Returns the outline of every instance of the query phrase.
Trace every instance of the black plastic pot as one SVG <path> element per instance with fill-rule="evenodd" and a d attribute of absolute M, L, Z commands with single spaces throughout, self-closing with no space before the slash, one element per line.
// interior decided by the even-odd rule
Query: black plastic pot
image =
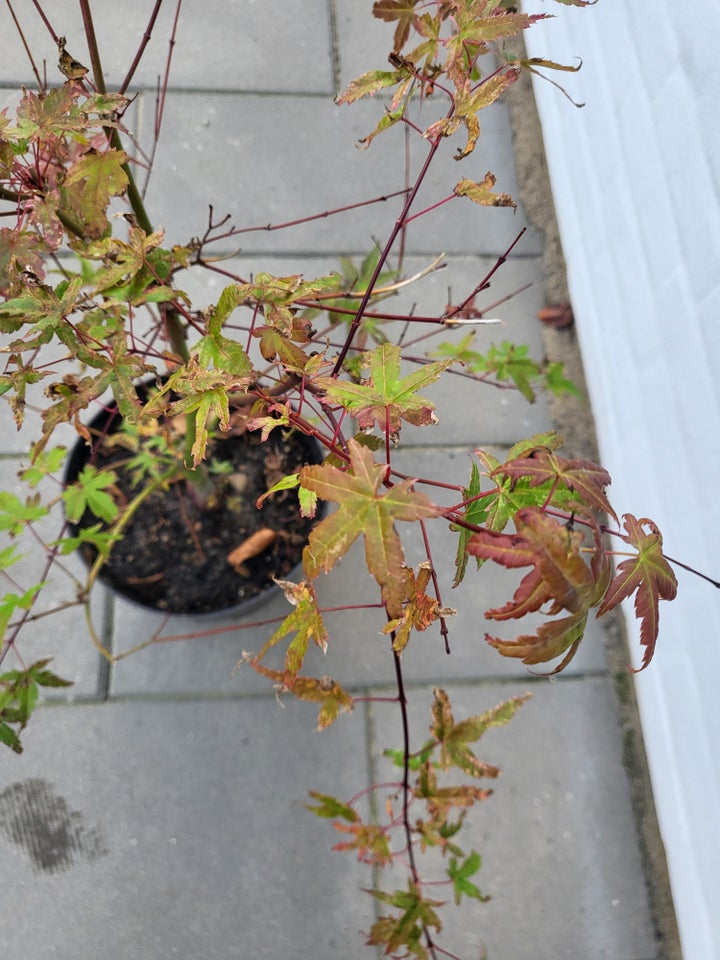
<path fill-rule="evenodd" d="M 255 500 L 283 475 L 296 472 L 302 465 L 322 462 L 321 449 L 314 439 L 299 432 L 276 428 L 263 443 L 257 431 L 210 441 L 209 459 L 229 465 L 230 473 L 223 477 L 209 499 L 184 481 L 176 481 L 166 490 L 152 493 L 130 521 L 102 567 L 99 579 L 120 595 L 148 609 L 175 614 L 197 615 L 232 611 L 241 615 L 277 590 L 272 578 L 289 579 L 301 561 L 302 551 L 313 525 L 321 518 L 321 508 L 314 519 L 301 518 L 295 490 L 282 491 L 267 499 L 259 510 Z M 114 470 L 122 495 L 131 500 L 143 486 L 131 487 L 127 461 L 133 455 L 121 446 L 106 441 L 120 429 L 123 421 L 114 403 L 100 411 L 88 425 L 94 439 L 91 446 L 81 439 L 71 451 L 64 477 L 66 485 L 74 482 L 86 464 Z M 276 533 L 271 543 L 236 569 L 226 559 L 232 550 L 261 528 Z M 71 524 L 76 531 L 98 524 L 98 518 L 88 510 L 78 523 Z M 85 562 L 92 565 L 98 552 L 87 543 L 79 549 Z"/>

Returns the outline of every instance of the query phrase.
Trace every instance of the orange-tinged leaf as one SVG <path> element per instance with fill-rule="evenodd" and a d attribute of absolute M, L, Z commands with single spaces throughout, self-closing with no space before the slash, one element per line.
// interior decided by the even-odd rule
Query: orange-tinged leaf
<path fill-rule="evenodd" d="M 410 32 L 410 28 L 415 18 L 414 9 L 419 0 L 377 0 L 373 5 L 373 15 L 377 18 L 389 22 L 398 21 L 394 36 L 394 52 L 399 52 L 407 41 Z"/>
<path fill-rule="evenodd" d="M 523 455 L 507 461 L 495 470 L 491 476 L 503 475 L 515 480 L 525 478 L 530 481 L 530 487 L 536 487 L 551 481 L 576 494 L 582 504 L 604 512 L 617 521 L 617 516 L 605 494 L 605 489 L 611 484 L 611 478 L 607 471 L 593 462 L 579 459 L 568 459 L 556 456 L 552 451 L 544 447 L 537 447 Z"/>
<path fill-rule="evenodd" d="M 334 828 L 340 832 L 351 835 L 352 839 L 335 844 L 332 849 L 336 851 L 356 849 L 359 861 L 379 866 L 384 866 L 393 862 L 393 858 L 388 835 L 382 827 L 376 824 L 366 824 L 361 822 L 343 823 L 338 821 L 333 824 Z"/>
<path fill-rule="evenodd" d="M 67 196 L 75 211 L 82 217 L 83 221 L 99 235 L 106 222 L 105 212 L 112 196 L 117 196 L 123 193 L 127 186 L 128 179 L 123 167 L 127 160 L 126 155 L 120 150 L 112 148 L 102 153 L 93 152 L 85 154 L 72 165 L 65 179 L 64 189 L 77 185 L 77 191 L 70 191 Z"/>
<path fill-rule="evenodd" d="M 587 619 L 587 610 L 542 624 L 535 635 L 522 635 L 513 640 L 504 640 L 485 634 L 486 641 L 504 656 L 521 659 L 527 665 L 549 662 L 567 651 L 563 660 L 548 675 L 560 672 L 571 662 L 583 637 Z"/>
<path fill-rule="evenodd" d="M 474 202 L 486 206 L 499 206 L 516 208 L 517 204 L 508 193 L 498 193 L 492 192 L 496 182 L 496 178 L 491 172 L 487 172 L 483 180 L 477 183 L 469 179 L 465 178 L 458 182 L 454 188 L 455 195 L 468 198 Z"/>
<path fill-rule="evenodd" d="M 488 618 L 501 619 L 520 616 L 537 609 L 548 600 L 553 600 L 553 613 L 565 608 L 572 613 L 587 608 L 593 594 L 594 580 L 592 570 L 585 563 L 578 552 L 584 538 L 581 533 L 569 529 L 537 508 L 525 508 L 517 512 L 515 521 L 518 533 L 513 535 L 484 530 L 473 535 L 468 545 L 469 553 L 485 559 L 490 559 L 507 567 L 534 566 L 534 571 L 525 577 L 516 591 L 512 602 L 487 613 Z"/>
<path fill-rule="evenodd" d="M 303 563 L 306 575 L 312 579 L 321 571 L 328 572 L 349 549 L 360 535 L 364 536 L 367 567 L 379 584 L 390 618 L 401 617 L 406 596 L 402 571 L 405 567 L 402 545 L 395 528 L 395 521 L 413 521 L 438 515 L 443 512 L 424 495 L 413 491 L 411 480 L 405 480 L 381 492 L 387 473 L 386 465 L 374 462 L 372 451 L 351 439 L 348 443 L 350 470 L 342 470 L 327 464 L 304 467 L 300 473 L 301 486 L 317 494 L 320 498 L 338 503 L 339 508 L 318 524 L 311 533 L 303 554 Z"/>
<path fill-rule="evenodd" d="M 352 81 L 341 95 L 336 98 L 336 104 L 352 103 L 365 96 L 374 94 L 380 90 L 397 83 L 408 74 L 399 70 L 391 71 L 384 71 L 376 70 L 367 72 Z"/>
<path fill-rule="evenodd" d="M 455 723 L 449 697 L 443 689 L 435 688 L 432 710 L 433 721 L 430 727 L 430 732 L 440 745 L 440 766 L 445 769 L 452 765 L 457 766 L 472 777 L 497 777 L 500 771 L 497 767 L 477 759 L 467 744 L 478 740 L 489 728 L 504 725 L 509 721 L 520 706 L 528 699 L 529 694 L 510 698 L 485 713 L 471 717 L 457 724 Z"/>
<path fill-rule="evenodd" d="M 315 377 L 314 386 L 325 390 L 327 398 L 330 402 L 339 404 L 357 418 L 361 429 L 371 429 L 376 423 L 383 432 L 388 429 L 393 436 L 398 434 L 402 420 L 418 426 L 436 423 L 432 403 L 417 394 L 418 390 L 436 381 L 453 360 L 432 362 L 404 377 L 400 376 L 400 348 L 390 343 L 384 343 L 364 355 L 363 364 L 370 367 L 370 375 L 367 382 L 358 384 L 327 377 Z"/>
<path fill-rule="evenodd" d="M 644 669 L 652 659 L 659 631 L 659 599 L 673 600 L 677 592 L 677 581 L 673 571 L 663 554 L 661 534 L 654 522 L 646 518 L 636 518 L 630 514 L 624 514 L 623 522 L 627 535 L 622 538 L 638 550 L 637 556 L 623 561 L 618 565 L 617 571 L 597 612 L 597 617 L 612 609 L 635 592 L 634 606 L 636 617 L 641 621 L 640 640 L 645 649 L 640 670 Z"/>
<path fill-rule="evenodd" d="M 288 692 L 300 699 L 322 704 L 318 717 L 317 730 L 325 729 L 335 721 L 341 712 L 351 712 L 354 705 L 353 697 L 342 688 L 339 683 L 329 676 L 317 678 L 293 675 L 265 667 L 259 663 L 258 658 L 246 657 L 245 660 L 259 673 L 276 682 L 275 686 L 279 693 Z"/>
<path fill-rule="evenodd" d="M 567 528 L 537 508 L 526 508 L 516 512 L 515 521 L 519 533 L 512 535 L 486 530 L 474 535 L 468 546 L 469 551 L 484 559 L 491 559 L 509 568 L 532 565 L 533 569 L 523 578 L 511 601 L 501 607 L 488 610 L 485 615 L 489 619 L 500 620 L 515 619 L 539 610 L 544 604 L 550 604 L 547 613 L 555 615 L 565 608 L 572 616 L 545 622 L 534 635 L 522 635 L 514 640 L 503 640 L 486 634 L 486 640 L 504 656 L 522 659 L 527 664 L 546 662 L 566 653 L 565 659 L 552 672 L 564 669 L 575 654 L 582 639 L 589 609 L 599 603 L 607 588 L 610 574 L 599 527 L 594 525 L 595 543 L 590 564 L 586 564 L 580 553 L 583 542 L 583 535 Z"/>
<path fill-rule="evenodd" d="M 425 801 L 430 816 L 434 820 L 446 821 L 455 809 L 463 810 L 472 806 L 477 802 L 487 799 L 493 793 L 492 789 L 465 784 L 443 787 L 438 786 L 437 777 L 430 763 L 426 763 L 423 767 L 415 788 L 415 797 Z"/>
<path fill-rule="evenodd" d="M 287 599 L 295 607 L 270 638 L 265 642 L 256 659 L 261 660 L 269 649 L 290 633 L 296 633 L 286 651 L 284 682 L 290 683 L 291 678 L 295 677 L 300 669 L 311 640 L 325 652 L 327 648 L 328 634 L 321 614 L 318 608 L 317 597 L 313 585 L 304 581 L 298 584 L 287 581 L 276 581 L 282 588 Z"/>
<path fill-rule="evenodd" d="M 393 648 L 396 653 L 401 653 L 407 645 L 412 629 L 423 631 L 442 616 L 454 615 L 456 610 L 445 607 L 441 608 L 437 599 L 428 595 L 426 589 L 430 580 L 432 569 L 429 561 L 424 561 L 418 567 L 417 576 L 409 567 L 405 571 L 405 587 L 407 600 L 402 617 L 392 620 L 381 631 L 386 634 L 394 633 Z"/>

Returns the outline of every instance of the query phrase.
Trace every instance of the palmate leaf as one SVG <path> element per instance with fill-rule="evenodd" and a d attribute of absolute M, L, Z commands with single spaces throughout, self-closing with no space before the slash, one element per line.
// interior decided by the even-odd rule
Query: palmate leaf
<path fill-rule="evenodd" d="M 489 171 L 482 181 L 477 183 L 469 179 L 465 178 L 458 182 L 454 188 L 455 195 L 468 198 L 478 204 L 486 206 L 494 206 L 511 207 L 515 209 L 517 205 L 510 195 L 506 193 L 498 193 L 492 192 L 496 182 L 496 177 Z"/>
<path fill-rule="evenodd" d="M 407 72 L 399 70 L 391 71 L 384 71 L 376 70 L 367 72 L 352 81 L 341 95 L 337 97 L 335 102 L 339 105 L 346 103 L 352 103 L 368 95 L 372 95 L 380 90 L 394 85 L 407 76 Z"/>
<path fill-rule="evenodd" d="M 443 689 L 435 688 L 432 710 L 433 721 L 430 727 L 430 733 L 440 745 L 440 765 L 446 770 L 453 764 L 474 778 L 483 777 L 497 777 L 500 771 L 497 767 L 477 759 L 468 745 L 480 739 L 489 728 L 504 725 L 509 722 L 519 707 L 529 698 L 529 694 L 513 697 L 499 704 L 482 714 L 471 717 L 459 723 L 455 723 L 449 697 Z"/>
<path fill-rule="evenodd" d="M 331 677 L 327 676 L 316 678 L 305 676 L 288 677 L 285 672 L 271 669 L 262 665 L 257 658 L 245 656 L 244 660 L 249 663 L 255 671 L 274 681 L 278 693 L 289 692 L 299 699 L 322 704 L 318 717 L 317 730 L 325 729 L 335 721 L 341 712 L 352 712 L 354 704 L 353 697 L 336 681 Z"/>
<path fill-rule="evenodd" d="M 452 881 L 456 905 L 460 903 L 462 896 L 468 896 L 483 902 L 489 901 L 489 897 L 482 894 L 479 889 L 469 878 L 479 871 L 481 864 L 481 858 L 479 853 L 472 851 L 461 864 L 455 857 L 451 857 L 447 870 L 448 877 Z"/>
<path fill-rule="evenodd" d="M 572 616 L 542 624 L 535 635 L 523 635 L 514 640 L 504 640 L 486 635 L 487 642 L 505 656 L 519 658 L 528 664 L 547 662 L 569 651 L 560 665 L 553 672 L 563 669 L 573 657 L 582 638 L 589 609 L 600 602 L 609 582 L 609 565 L 601 542 L 599 528 L 594 527 L 595 544 L 590 565 L 586 564 L 580 553 L 584 537 L 578 532 L 572 531 L 537 508 L 524 508 L 515 515 L 517 534 L 506 534 L 486 529 L 473 535 L 467 547 L 470 553 L 510 568 L 529 566 L 534 567 L 522 580 L 511 601 L 499 608 L 488 610 L 485 615 L 488 619 L 501 620 L 520 618 L 549 604 L 548 614 L 553 615 L 566 609 Z"/>
<path fill-rule="evenodd" d="M 407 567 L 404 571 L 406 586 L 405 591 L 407 598 L 402 617 L 390 621 L 383 629 L 384 634 L 394 633 L 393 648 L 396 653 L 401 653 L 407 645 L 412 630 L 424 631 L 439 618 L 456 614 L 456 610 L 446 607 L 441 607 L 437 599 L 427 594 L 426 590 L 431 577 L 432 568 L 428 560 L 419 564 L 417 574 Z"/>
<path fill-rule="evenodd" d="M 659 630 L 659 599 L 673 600 L 677 592 L 677 581 L 673 571 L 663 554 L 661 533 L 653 521 L 646 518 L 637 519 L 632 514 L 625 514 L 622 521 L 627 534 L 622 538 L 637 550 L 637 556 L 624 560 L 618 565 L 616 573 L 597 612 L 597 616 L 604 614 L 635 593 L 634 607 L 636 616 L 641 622 L 640 639 L 645 649 L 640 670 L 644 669 L 652 660 Z"/>
<path fill-rule="evenodd" d="M 25 669 L 8 671 L 0 675 L 0 741 L 11 748 L 16 753 L 22 753 L 23 748 L 18 733 L 13 730 L 10 724 L 17 725 L 19 732 L 24 729 L 37 702 L 39 693 L 39 687 L 64 687 L 71 686 L 73 682 L 62 679 L 47 668 L 50 659 L 44 659 L 35 662 Z M 25 597 L 23 606 L 26 610 L 31 603 L 31 595 L 42 586 L 37 584 Z"/>
<path fill-rule="evenodd" d="M 96 517 L 110 524 L 118 515 L 119 509 L 117 504 L 111 495 L 107 492 L 108 488 L 112 488 L 117 478 L 116 474 L 111 470 L 98 471 L 92 464 L 86 464 L 78 476 L 77 481 L 65 489 L 63 496 L 67 518 L 75 523 L 81 519 L 86 510 L 91 511 Z"/>
<path fill-rule="evenodd" d="M 364 536 L 367 567 L 379 584 L 390 618 L 401 617 L 406 596 L 405 581 L 401 574 L 405 565 L 402 545 L 394 525 L 395 521 L 411 521 L 438 516 L 443 511 L 425 496 L 412 490 L 413 481 L 405 480 L 393 486 L 384 493 L 380 492 L 387 473 L 386 465 L 374 462 L 372 451 L 351 439 L 348 443 L 350 470 L 341 470 L 328 464 L 303 467 L 300 474 L 301 486 L 315 493 L 322 499 L 338 503 L 339 508 L 315 527 L 303 552 L 303 563 L 306 575 L 312 579 L 321 571 L 328 572 L 349 549 L 360 535 Z"/>
<path fill-rule="evenodd" d="M 397 909 L 398 913 L 394 916 L 382 916 L 373 924 L 366 945 L 383 945 L 385 954 L 396 956 L 396 951 L 401 948 L 405 951 L 402 956 L 413 956 L 420 960 L 427 960 L 429 954 L 421 941 L 425 930 L 432 927 L 438 931 L 442 930 L 442 924 L 435 908 L 444 905 L 445 901 L 439 901 L 423 897 L 417 885 L 409 881 L 407 891 L 397 890 L 390 894 L 377 889 L 367 891 L 377 899 Z"/>
<path fill-rule="evenodd" d="M 509 477 L 503 478 L 500 460 L 488 452 L 478 448 L 475 452 L 486 476 L 490 477 L 497 483 L 497 488 L 483 502 L 487 511 L 487 518 L 483 524 L 486 528 L 500 532 L 504 529 L 511 518 L 522 508 L 535 505 L 540 506 L 545 502 L 550 491 L 550 482 L 545 486 L 531 487 L 529 479 L 513 479 Z M 540 446 L 553 450 L 561 446 L 562 440 L 552 431 L 519 441 L 508 450 L 507 462 L 526 455 L 533 449 Z M 565 506 L 561 494 L 565 491 L 556 491 L 552 499 L 553 505 L 560 507 Z"/>
<path fill-rule="evenodd" d="M 298 584 L 287 581 L 276 581 L 282 588 L 287 599 L 295 607 L 274 633 L 265 643 L 257 656 L 257 660 L 262 659 L 268 650 L 289 634 L 295 634 L 288 647 L 285 658 L 285 672 L 287 680 L 291 681 L 297 674 L 301 667 L 311 640 L 325 652 L 327 648 L 328 634 L 321 614 L 318 608 L 317 596 L 313 585 L 304 581 Z"/>
<path fill-rule="evenodd" d="M 430 763 L 425 763 L 422 767 L 414 788 L 416 798 L 423 800 L 426 804 L 430 820 L 426 826 L 447 832 L 450 816 L 460 811 L 461 817 L 475 804 L 489 798 L 493 793 L 492 789 L 465 784 L 458 784 L 442 787 L 438 786 L 437 776 Z M 488 768 L 498 773 L 498 768 Z"/>
<path fill-rule="evenodd" d="M 23 289 L 21 274 L 22 270 L 31 270 L 40 280 L 45 276 L 43 255 L 47 250 L 46 244 L 33 232 L 2 227 L 0 231 L 0 294 L 4 296 L 18 296 Z M 0 316 L 0 332 L 13 332 L 20 321 L 6 321 L 4 316 Z"/>
<path fill-rule="evenodd" d="M 377 18 L 389 22 L 397 21 L 394 37 L 393 46 L 394 52 L 399 52 L 407 41 L 413 22 L 417 19 L 414 9 L 420 0 L 377 0 L 373 5 L 373 15 Z"/>
<path fill-rule="evenodd" d="M 426 129 L 423 136 L 433 142 L 439 137 L 451 137 L 463 124 L 467 130 L 467 140 L 465 146 L 457 150 L 454 156 L 454 160 L 461 160 L 474 150 L 480 133 L 480 126 L 477 114 L 497 100 L 501 95 L 520 76 L 520 70 L 514 67 L 509 67 L 487 79 L 477 87 L 472 87 L 467 80 L 456 94 L 454 115 L 435 122 Z"/>
<path fill-rule="evenodd" d="M 542 624 L 534 635 L 521 635 L 512 640 L 505 640 L 486 634 L 484 639 L 504 656 L 521 659 L 524 664 L 529 665 L 548 662 L 564 654 L 563 660 L 551 670 L 547 672 L 548 676 L 561 672 L 573 659 L 583 638 L 588 616 L 587 611 L 581 611 L 570 616 L 548 621 Z"/>
<path fill-rule="evenodd" d="M 88 123 L 87 117 L 77 102 L 80 95 L 79 88 L 69 84 L 49 90 L 46 95 L 41 96 L 26 90 L 17 110 L 17 128 L 8 131 L 12 136 L 42 144 L 46 147 L 67 134 L 71 134 L 78 138 L 86 134 Z"/>
<path fill-rule="evenodd" d="M 579 610 L 592 595 L 594 582 L 590 568 L 585 564 L 579 552 L 584 537 L 580 532 L 570 530 L 535 507 L 519 510 L 515 517 L 517 534 L 506 534 L 484 529 L 473 535 L 468 545 L 469 552 L 510 568 L 533 566 L 533 571 L 524 578 L 511 603 L 491 611 L 492 619 L 504 619 L 523 616 L 527 613 L 537 610 L 547 601 L 552 600 L 556 609 Z"/>
<path fill-rule="evenodd" d="M 63 195 L 73 211 L 78 214 L 94 236 L 99 236 L 103 231 L 107 223 L 106 213 L 111 197 L 122 195 L 128 184 L 128 178 L 123 168 L 127 161 L 126 155 L 120 150 L 112 148 L 102 153 L 93 152 L 85 154 L 72 165 L 64 181 Z M 69 189 L 75 186 L 75 190 Z"/>
<path fill-rule="evenodd" d="M 611 484 L 611 478 L 607 471 L 590 461 L 557 457 L 549 448 L 539 446 L 518 457 L 507 460 L 493 472 L 492 476 L 503 475 L 514 480 L 527 479 L 531 488 L 546 484 L 551 481 L 554 487 L 559 485 L 578 497 L 580 506 L 584 505 L 604 512 L 617 521 L 617 517 L 605 494 L 605 488 Z"/>
<path fill-rule="evenodd" d="M 380 826 L 376 824 L 366 824 L 360 821 L 348 824 L 339 822 L 334 823 L 335 829 L 342 833 L 349 834 L 352 839 L 335 843 L 332 848 L 334 851 L 357 850 L 358 861 L 378 866 L 387 866 L 393 861 L 389 838 L 386 831 Z"/>
<path fill-rule="evenodd" d="M 402 420 L 418 426 L 436 423 L 432 403 L 418 395 L 417 391 L 436 381 L 452 361 L 448 360 L 432 362 L 404 377 L 400 376 L 400 348 L 390 343 L 384 343 L 364 355 L 363 363 L 369 367 L 370 374 L 367 383 L 356 384 L 327 377 L 315 378 L 314 385 L 325 390 L 328 401 L 339 404 L 357 418 L 361 429 L 371 429 L 376 423 L 382 431 L 388 429 L 393 436 L 398 434 Z"/>
<path fill-rule="evenodd" d="M 310 790 L 310 796 L 315 800 L 319 802 L 315 805 L 306 804 L 305 807 L 316 816 L 326 818 L 341 818 L 351 822 L 357 822 L 360 818 L 358 813 L 349 805 L 343 803 L 330 795 L 326 795 Z"/>

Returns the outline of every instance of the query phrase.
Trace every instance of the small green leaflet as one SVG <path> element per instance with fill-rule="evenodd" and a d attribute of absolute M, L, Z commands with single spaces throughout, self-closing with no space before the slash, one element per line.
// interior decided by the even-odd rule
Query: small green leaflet
<path fill-rule="evenodd" d="M 459 863 L 455 857 L 451 857 L 447 870 L 448 878 L 452 880 L 456 904 L 460 904 L 462 895 L 474 898 L 482 902 L 488 901 L 490 897 L 484 896 L 476 885 L 468 879 L 480 870 L 481 860 L 479 853 L 472 851 L 463 862 Z"/>
<path fill-rule="evenodd" d="M 86 464 L 80 473 L 76 482 L 65 489 L 63 496 L 67 517 L 73 522 L 79 521 L 87 509 L 100 519 L 110 524 L 117 516 L 119 509 L 113 498 L 106 490 L 116 482 L 116 474 L 112 471 L 98 471 L 92 464 Z"/>

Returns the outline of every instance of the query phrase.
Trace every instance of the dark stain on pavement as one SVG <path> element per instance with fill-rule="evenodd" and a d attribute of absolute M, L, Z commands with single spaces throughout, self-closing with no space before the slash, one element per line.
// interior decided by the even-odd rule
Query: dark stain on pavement
<path fill-rule="evenodd" d="M 8 840 L 24 849 L 37 871 L 57 872 L 69 869 L 79 860 L 94 861 L 109 852 L 99 827 L 85 824 L 81 813 L 70 808 L 66 800 L 56 793 L 52 785 L 44 779 L 34 778 L 14 783 L 0 794 L 0 831 Z"/>

